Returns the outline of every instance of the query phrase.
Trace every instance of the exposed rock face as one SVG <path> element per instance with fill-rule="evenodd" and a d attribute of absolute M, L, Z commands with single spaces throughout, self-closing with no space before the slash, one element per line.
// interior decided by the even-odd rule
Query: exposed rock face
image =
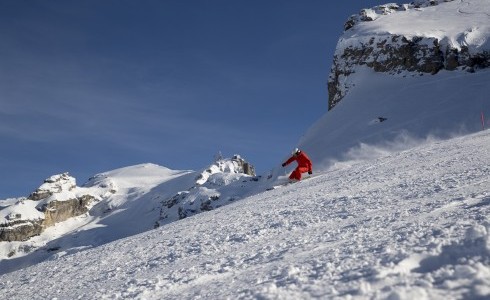
<path fill-rule="evenodd" d="M 413 35 L 409 37 L 401 35 L 384 33 L 376 36 L 356 36 L 354 43 L 351 37 L 347 38 L 345 34 L 339 41 L 328 81 L 329 111 L 345 96 L 351 85 L 347 79 L 355 70 L 359 66 L 366 66 L 377 72 L 384 72 L 392 74 L 398 74 L 404 71 L 426 74 L 435 74 L 442 70 L 455 70 L 459 68 L 471 72 L 478 68 L 486 68 L 490 66 L 490 53 L 484 50 L 480 52 L 469 51 L 467 46 L 454 47 L 451 43 L 434 38 Z M 372 9 L 364 9 L 357 15 L 353 15 L 344 26 L 346 33 L 355 29 L 356 25 L 362 22 L 370 22 L 376 20 L 379 16 L 417 8 L 438 5 L 441 1 L 419 0 L 406 5 L 389 4 L 377 6 Z M 447 0 L 443 2 L 450 2 L 454 0 Z"/>
<path fill-rule="evenodd" d="M 0 241 L 25 241 L 32 237 L 40 234 L 44 229 L 42 224 L 42 220 L 22 220 L 14 221 L 2 224 L 0 224 Z"/>
<path fill-rule="evenodd" d="M 40 234 L 46 228 L 73 217 L 87 213 L 89 208 L 95 197 L 87 194 L 81 194 L 77 189 L 75 178 L 71 177 L 67 172 L 63 174 L 55 175 L 45 180 L 43 184 L 26 199 L 22 199 L 12 206 L 4 208 L 5 219 L 0 226 L 0 241 L 25 241 L 32 237 Z"/>
<path fill-rule="evenodd" d="M 467 48 L 464 47 L 460 50 L 441 45 L 439 40 L 434 38 L 427 38 L 415 37 L 410 40 L 403 36 L 394 35 L 387 37 L 373 37 L 363 43 L 361 42 L 362 47 L 350 47 L 346 48 L 340 53 L 335 55 L 333 64 L 328 82 L 329 102 L 329 109 L 333 108 L 345 95 L 350 86 L 345 84 L 345 78 L 354 72 L 355 67 L 364 65 L 372 69 L 377 72 L 385 72 L 393 74 L 400 73 L 404 71 L 435 74 L 442 69 L 450 70 L 454 70 L 460 67 L 472 73 L 475 68 L 486 68 L 490 66 L 490 53 L 486 52 L 474 54 L 470 54 Z"/>
<path fill-rule="evenodd" d="M 45 213 L 45 218 L 42 224 L 44 228 L 55 225 L 56 223 L 61 222 L 73 217 L 77 216 L 82 215 L 88 212 L 88 208 L 89 206 L 95 198 L 89 195 L 83 195 L 83 196 L 73 199 L 66 200 L 62 201 L 52 201 L 43 206 L 41 210 Z"/>
<path fill-rule="evenodd" d="M 239 167 L 240 169 L 241 167 L 241 173 L 252 176 L 256 176 L 255 169 L 253 165 L 246 161 L 238 155 L 236 155 L 231 159 L 235 162 L 236 162 Z"/>

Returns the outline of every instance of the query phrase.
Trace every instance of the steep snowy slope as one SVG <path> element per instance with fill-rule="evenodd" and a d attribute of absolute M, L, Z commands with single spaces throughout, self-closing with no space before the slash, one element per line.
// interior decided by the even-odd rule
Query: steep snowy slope
<path fill-rule="evenodd" d="M 441 1 L 419 0 L 406 5 L 388 4 L 364 10 L 350 18 L 346 25 L 346 30 L 338 42 L 329 79 L 329 105 L 332 109 L 306 132 L 300 143 L 300 147 L 305 149 L 316 162 L 316 167 L 322 169 L 332 165 L 332 160 L 340 160 L 350 155 L 355 155 L 356 149 L 368 145 L 410 147 L 422 140 L 432 137 L 445 138 L 456 135 L 474 132 L 482 128 L 482 117 L 490 120 L 490 71 L 490 32 L 490 0 Z M 380 117 L 387 121 L 379 122 Z"/>
<path fill-rule="evenodd" d="M 304 149 L 316 163 L 316 168 L 324 169 L 332 165 L 332 160 L 342 160 L 356 154 L 357 149 L 369 145 L 383 146 L 387 148 L 396 147 L 409 148 L 428 138 L 435 137 L 444 138 L 474 132 L 482 129 L 481 113 L 490 120 L 490 68 L 473 73 L 452 71 L 441 71 L 437 75 L 415 76 L 394 76 L 383 73 L 377 73 L 366 67 L 360 69 L 350 77 L 356 84 L 341 102 L 312 126 L 305 134 L 300 142 L 300 148 Z M 377 117 L 385 117 L 386 121 L 380 123 Z"/>
<path fill-rule="evenodd" d="M 490 131 L 480 133 L 445 141 L 428 142 L 409 151 L 396 152 L 374 160 L 341 163 L 336 169 L 300 183 L 263 193 L 218 209 L 181 220 L 142 234 L 93 249 L 55 259 L 0 277 L 0 299 L 188 299 L 192 298 L 221 299 L 229 298 L 258 299 L 488 299 L 490 295 L 490 167 Z"/>

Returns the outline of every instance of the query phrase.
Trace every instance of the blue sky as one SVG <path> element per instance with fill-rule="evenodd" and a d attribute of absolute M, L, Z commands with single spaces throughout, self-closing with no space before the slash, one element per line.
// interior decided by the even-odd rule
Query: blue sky
<path fill-rule="evenodd" d="M 327 79 L 335 46 L 347 18 L 360 10 L 386 1 L 264 0 L 167 0 L 163 1 L 95 0 L 78 1 L 66 0 L 0 1 L 0 35 L 2 39 L 0 50 L 0 198 L 26 196 L 52 174 L 70 172 L 81 186 L 91 175 L 117 168 L 142 163 L 151 162 L 174 169 L 198 170 L 210 164 L 219 150 L 227 157 L 238 153 L 255 165 L 260 174 L 277 165 L 295 147 L 301 136 L 317 119 L 327 112 Z"/>

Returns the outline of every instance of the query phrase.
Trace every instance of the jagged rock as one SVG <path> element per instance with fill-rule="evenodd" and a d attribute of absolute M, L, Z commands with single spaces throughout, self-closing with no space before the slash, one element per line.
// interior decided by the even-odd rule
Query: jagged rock
<path fill-rule="evenodd" d="M 429 38 L 415 37 L 410 40 L 403 36 L 394 35 L 389 37 L 374 37 L 363 43 L 361 47 L 357 48 L 350 47 L 346 48 L 340 53 L 334 56 L 334 61 L 329 78 L 328 84 L 329 102 L 329 109 L 331 109 L 344 97 L 346 92 L 351 87 L 345 84 L 345 78 L 352 74 L 356 66 L 360 66 L 364 65 L 371 68 L 377 72 L 384 72 L 392 74 L 396 74 L 404 71 L 432 74 L 438 73 L 441 69 L 454 70 L 459 67 L 480 68 L 486 68 L 490 66 L 490 53 L 485 52 L 472 55 L 466 48 L 459 49 L 449 48 L 442 50 L 438 39 L 434 38 Z"/>
<path fill-rule="evenodd" d="M 253 165 L 246 161 L 238 155 L 234 155 L 232 159 L 232 161 L 235 161 L 241 169 L 241 173 L 243 173 L 252 176 L 256 176 L 255 169 Z"/>
<path fill-rule="evenodd" d="M 53 193 L 49 191 L 45 191 L 39 190 L 41 191 L 36 190 L 28 196 L 28 198 L 29 200 L 38 201 L 49 197 L 52 196 Z"/>
<path fill-rule="evenodd" d="M 460 65 L 459 62 L 459 53 L 457 50 L 453 49 L 449 50 L 448 48 L 446 55 L 446 57 L 445 68 L 448 70 L 454 70 Z"/>
<path fill-rule="evenodd" d="M 196 212 L 195 210 L 185 209 L 181 207 L 179 207 L 178 211 L 179 219 L 184 219 L 191 215 L 195 214 Z"/>

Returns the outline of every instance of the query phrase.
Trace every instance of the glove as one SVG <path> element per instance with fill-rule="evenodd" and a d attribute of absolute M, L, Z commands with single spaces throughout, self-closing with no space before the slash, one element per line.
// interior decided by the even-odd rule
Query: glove
<path fill-rule="evenodd" d="M 286 165 L 286 163 L 284 163 L 283 162 L 282 167 L 285 167 Z"/>
<path fill-rule="evenodd" d="M 312 173 L 312 171 L 308 171 L 308 174 L 311 175 Z"/>

